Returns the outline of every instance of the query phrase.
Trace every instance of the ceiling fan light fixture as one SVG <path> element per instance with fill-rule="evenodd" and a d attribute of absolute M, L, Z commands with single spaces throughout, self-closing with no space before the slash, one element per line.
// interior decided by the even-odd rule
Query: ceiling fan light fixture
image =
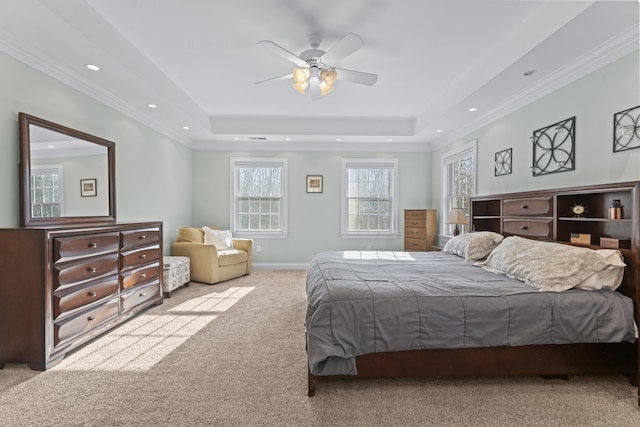
<path fill-rule="evenodd" d="M 295 67 L 293 70 L 292 75 L 295 82 L 299 84 L 301 83 L 305 83 L 309 78 L 311 74 L 309 68 L 307 68 Z"/>
<path fill-rule="evenodd" d="M 325 69 L 327 70 L 322 70 L 320 74 L 321 80 L 330 86 L 333 86 L 337 79 L 338 75 L 335 69 Z"/>
<path fill-rule="evenodd" d="M 306 81 L 302 81 L 304 82 L 296 83 L 292 84 L 292 87 L 301 94 L 304 94 L 307 87 L 308 87 L 308 83 Z"/>
<path fill-rule="evenodd" d="M 333 86 L 328 84 L 324 81 L 321 81 L 319 84 L 320 91 L 322 96 L 329 94 L 334 88 Z"/>

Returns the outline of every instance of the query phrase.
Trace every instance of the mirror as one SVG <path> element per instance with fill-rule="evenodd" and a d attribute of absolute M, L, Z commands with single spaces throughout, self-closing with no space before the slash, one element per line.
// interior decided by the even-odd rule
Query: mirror
<path fill-rule="evenodd" d="M 23 113 L 19 113 L 20 147 L 21 164 L 20 168 L 21 226 L 26 227 L 62 225 L 115 223 L 115 143 L 98 137 Z"/>

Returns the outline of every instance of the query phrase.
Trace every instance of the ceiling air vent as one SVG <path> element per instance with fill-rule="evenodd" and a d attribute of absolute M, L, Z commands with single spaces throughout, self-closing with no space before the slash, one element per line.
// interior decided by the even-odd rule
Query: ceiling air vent
<path fill-rule="evenodd" d="M 264 141 L 268 140 L 267 139 L 266 137 L 249 137 L 249 140 Z"/>

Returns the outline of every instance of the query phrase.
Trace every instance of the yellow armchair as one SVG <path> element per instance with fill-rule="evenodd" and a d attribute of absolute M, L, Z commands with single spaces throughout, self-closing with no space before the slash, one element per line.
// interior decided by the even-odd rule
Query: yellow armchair
<path fill-rule="evenodd" d="M 188 227 L 181 227 L 177 239 L 172 245 L 172 256 L 186 256 L 190 258 L 191 280 L 209 284 L 213 284 L 252 273 L 252 252 L 253 240 L 233 238 L 233 249 L 219 250 L 214 244 L 204 244 L 204 232 L 202 228 Z"/>

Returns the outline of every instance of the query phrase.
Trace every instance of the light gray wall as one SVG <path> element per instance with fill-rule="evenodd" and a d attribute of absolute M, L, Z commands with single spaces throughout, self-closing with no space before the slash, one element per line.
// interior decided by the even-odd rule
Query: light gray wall
<path fill-rule="evenodd" d="M 116 213 L 118 221 L 138 221 L 159 220 L 164 222 L 164 251 L 167 255 L 180 225 L 191 223 L 192 215 L 191 182 L 192 178 L 192 153 L 190 149 L 52 78 L 0 52 L 0 68 L 2 75 L 0 82 L 0 227 L 15 227 L 20 225 L 18 168 L 19 160 L 18 125 L 18 113 L 23 112 L 116 142 Z"/>
<path fill-rule="evenodd" d="M 613 114 L 640 105 L 640 88 L 639 55 L 636 51 L 488 125 L 433 153 L 431 160 L 431 204 L 439 206 L 441 191 L 440 185 L 441 161 L 442 153 L 477 138 L 478 142 L 478 171 L 477 194 L 482 195 L 586 185 L 640 180 L 640 149 L 613 153 Z M 572 116 L 576 116 L 575 131 L 575 170 L 536 177 L 532 176 L 530 168 L 533 154 L 530 138 L 534 131 Z M 512 174 L 494 177 L 494 158 L 496 151 L 513 148 Z"/>
<path fill-rule="evenodd" d="M 213 225 L 226 229 L 230 223 L 230 157 L 288 157 L 289 199 L 288 211 L 289 231 L 287 239 L 255 239 L 254 243 L 261 246 L 261 253 L 254 253 L 255 263 L 307 264 L 315 253 L 327 250 L 403 250 L 403 209 L 420 209 L 433 208 L 427 204 L 431 198 L 428 165 L 430 161 L 430 153 L 393 153 L 316 152 L 302 151 L 278 152 L 273 151 L 251 152 L 202 150 L 194 152 L 194 226 Z M 361 157 L 398 158 L 399 193 L 398 198 L 400 236 L 396 239 L 344 239 L 340 238 L 341 180 L 341 158 L 363 158 Z M 306 175 L 323 175 L 323 194 L 306 194 Z"/>

